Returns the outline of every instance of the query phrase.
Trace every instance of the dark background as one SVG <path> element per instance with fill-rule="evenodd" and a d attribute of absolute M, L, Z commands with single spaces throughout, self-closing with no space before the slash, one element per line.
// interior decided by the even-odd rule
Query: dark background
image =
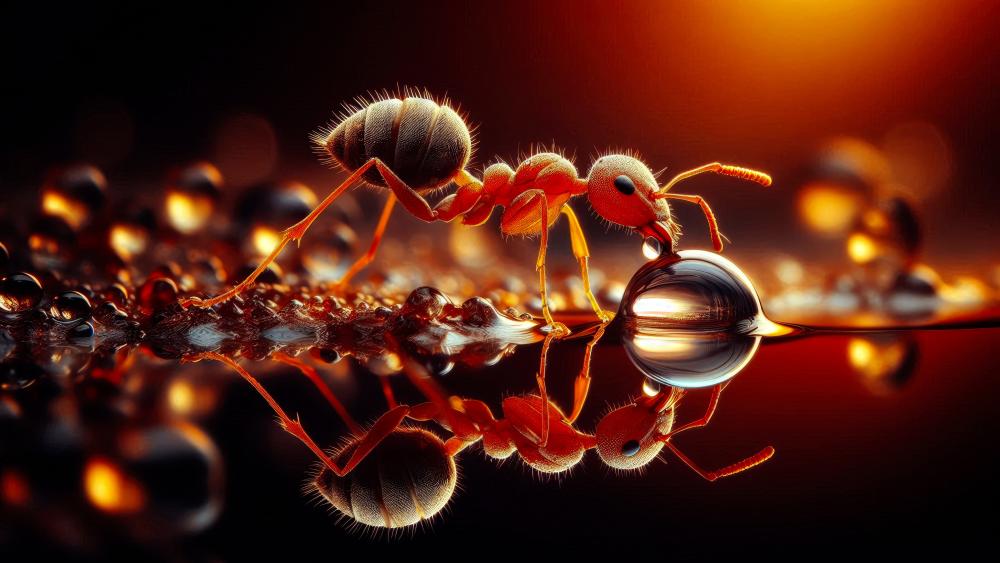
<path fill-rule="evenodd" d="M 49 165 L 83 159 L 102 165 L 114 190 L 135 192 L 158 190 L 169 167 L 203 157 L 218 163 L 232 192 L 261 179 L 300 179 L 322 194 L 337 177 L 316 162 L 306 137 L 345 102 L 367 92 L 413 85 L 458 102 L 478 129 L 478 165 L 500 157 L 512 162 L 538 144 L 555 145 L 574 155 L 583 174 L 594 154 L 611 149 L 636 149 L 654 170 L 678 171 L 718 159 L 766 169 L 776 178 L 774 191 L 700 178 L 689 188 L 711 199 L 738 257 L 780 246 L 782 251 L 836 255 L 841 245 L 796 236 L 793 193 L 818 146 L 831 136 L 850 135 L 878 144 L 894 125 L 916 121 L 934 126 L 951 149 L 951 173 L 944 188 L 922 203 L 928 232 L 927 254 L 931 263 L 966 265 L 985 255 L 999 240 L 989 220 L 998 212 L 995 183 L 998 7 L 994 2 L 771 2 L 443 2 L 324 3 L 319 5 L 210 8 L 199 4 L 108 8 L 74 6 L 13 12 L 4 18 L 3 145 L 0 180 L 7 204 L 35 191 Z M 678 208 L 692 244 L 705 246 L 704 228 L 696 209 Z M 254 115 L 249 133 L 240 118 Z M 624 236 L 594 237 L 617 244 Z M 402 220 L 396 230 L 412 229 L 414 223 Z"/>
<path fill-rule="evenodd" d="M 593 154 L 613 147 L 638 149 L 654 169 L 681 170 L 718 158 L 772 171 L 776 189 L 701 184 L 737 245 L 733 256 L 775 247 L 787 252 L 840 251 L 798 236 L 789 192 L 819 143 L 832 135 L 850 134 L 877 141 L 896 123 L 919 119 L 933 124 L 949 142 L 954 169 L 946 189 L 925 203 L 929 255 L 942 263 L 973 264 L 995 261 L 997 80 L 999 6 L 992 2 L 836 2 L 817 4 L 778 2 L 600 3 L 394 3 L 284 7 L 173 5 L 114 9 L 74 6 L 12 11 L 3 17 L 2 207 L 7 214 L 30 204 L 49 165 L 83 159 L 102 165 L 115 191 L 154 191 L 170 166 L 202 157 L 219 161 L 233 191 L 266 178 L 301 178 L 322 193 L 337 177 L 315 162 L 306 137 L 342 103 L 368 91 L 411 84 L 457 100 L 479 127 L 479 164 L 499 156 L 511 161 L 537 143 L 553 143 L 573 154 L 584 172 Z M 461 487 L 443 520 L 389 543 L 346 532 L 296 492 L 308 456 L 291 444 L 281 469 L 261 464 L 231 445 L 229 511 L 218 528 L 195 542 L 213 558 L 245 558 L 287 549 L 318 558 L 393 557 L 566 557 L 583 548 L 630 559 L 634 554 L 753 557 L 846 553 L 857 556 L 968 548 L 989 541 L 997 520 L 983 500 L 997 493 L 989 463 L 996 426 L 994 360 L 984 349 L 996 343 L 996 333 L 979 331 L 946 337 L 933 331 L 921 337 L 925 355 L 911 385 L 888 397 L 873 396 L 847 371 L 842 340 L 769 346 L 730 390 L 716 425 L 683 443 L 706 466 L 722 465 L 772 442 L 780 454 L 752 474 L 709 486 L 675 463 L 654 465 L 643 475 L 615 476 L 593 457 L 567 479 L 538 481 L 512 461 L 497 469 L 476 450 L 464 454 Z M 247 114 L 266 121 L 264 141 L 236 145 L 249 152 L 232 156 L 220 131 Z M 504 369 L 522 370 L 526 390 L 537 349 L 529 348 Z M 624 358 L 613 349 L 600 358 L 594 373 L 618 374 Z M 624 377 L 594 391 L 622 399 L 637 383 Z M 247 388 L 250 417 L 268 429 L 269 415 Z M 690 236 L 704 243 L 702 223 L 690 218 Z M 577 351 L 567 351 L 553 361 L 577 365 Z M 263 149 L 269 165 L 245 166 Z M 401 220 L 393 228 L 403 233 L 414 223 Z"/>

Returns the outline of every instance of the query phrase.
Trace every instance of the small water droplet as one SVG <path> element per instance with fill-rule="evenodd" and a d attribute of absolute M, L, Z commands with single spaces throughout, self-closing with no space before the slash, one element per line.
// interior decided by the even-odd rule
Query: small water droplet
<path fill-rule="evenodd" d="M 0 310 L 10 313 L 20 313 L 33 308 L 37 306 L 43 295 L 41 283 L 33 275 L 26 273 L 15 273 L 0 278 Z"/>
<path fill-rule="evenodd" d="M 646 237 L 643 242 L 642 249 L 643 255 L 650 260 L 654 260 L 660 256 L 662 252 L 662 246 L 659 240 L 654 237 Z"/>
<path fill-rule="evenodd" d="M 90 318 L 92 311 L 91 303 L 88 298 L 81 293 L 76 291 L 69 291 L 56 296 L 51 303 L 49 310 L 52 319 L 58 322 L 67 323 L 77 322 L 77 321 Z"/>

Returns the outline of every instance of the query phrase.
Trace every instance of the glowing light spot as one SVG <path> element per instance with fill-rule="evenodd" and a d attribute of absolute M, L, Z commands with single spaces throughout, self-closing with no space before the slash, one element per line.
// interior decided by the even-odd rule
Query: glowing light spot
<path fill-rule="evenodd" d="M 651 397 L 655 396 L 659 394 L 662 388 L 660 384 L 647 378 L 643 381 L 642 390 L 643 394 L 647 396 Z"/>
<path fill-rule="evenodd" d="M 859 195 L 840 187 L 828 184 L 815 183 L 805 186 L 800 192 L 798 198 L 798 207 L 800 216 L 808 227 L 821 234 L 831 236 L 842 233 L 851 227 L 861 208 L 861 199 Z"/>
<path fill-rule="evenodd" d="M 86 223 L 89 217 L 89 212 L 86 206 L 80 203 L 71 200 L 56 192 L 46 190 L 42 195 L 42 211 L 46 214 L 56 216 L 62 219 L 75 230 L 79 228 Z"/>
<path fill-rule="evenodd" d="M 848 358 L 852 366 L 856 368 L 861 369 L 869 365 L 876 354 L 875 346 L 867 340 L 857 339 L 851 339 L 848 345 Z"/>
<path fill-rule="evenodd" d="M 6 503 L 16 506 L 23 506 L 27 504 L 30 499 L 30 490 L 26 479 L 21 473 L 14 470 L 8 470 L 0 474 L 0 496 Z"/>
<path fill-rule="evenodd" d="M 207 197 L 176 192 L 169 192 L 166 199 L 166 211 L 168 220 L 172 227 L 183 234 L 192 234 L 204 228 L 213 214 L 214 207 L 211 198 Z"/>
<path fill-rule="evenodd" d="M 633 304 L 633 312 L 639 316 L 653 316 L 657 317 L 668 316 L 672 316 L 691 312 L 691 307 L 686 303 L 676 299 L 661 297 L 642 297 Z"/>
<path fill-rule="evenodd" d="M 878 248 L 875 242 L 871 238 L 864 234 L 860 233 L 855 233 L 848 238 L 847 245 L 847 252 L 852 261 L 859 264 L 865 264 L 870 262 L 878 256 Z"/>
<path fill-rule="evenodd" d="M 633 344 L 639 349 L 645 352 L 671 356 L 684 357 L 691 352 L 694 347 L 694 343 L 688 338 L 682 337 L 637 335 L 634 339 Z"/>
<path fill-rule="evenodd" d="M 113 250 L 126 262 L 130 261 L 135 257 L 145 252 L 149 241 L 148 233 L 142 228 L 134 225 L 124 224 L 116 224 L 111 229 L 109 235 L 109 243 Z"/>
<path fill-rule="evenodd" d="M 192 386 L 189 382 L 182 380 L 176 380 L 170 385 L 167 395 L 167 400 L 170 407 L 176 414 L 188 414 L 192 412 L 196 405 L 196 393 Z"/>
<path fill-rule="evenodd" d="M 788 285 L 799 285 L 804 279 L 805 273 L 804 269 L 800 263 L 790 258 L 779 260 L 775 267 L 775 274 L 782 283 Z"/>
<path fill-rule="evenodd" d="M 272 229 L 265 227 L 258 227 L 253 230 L 252 236 L 253 245 L 256 252 L 263 256 L 269 255 L 280 243 L 280 234 Z"/>
<path fill-rule="evenodd" d="M 84 487 L 87 498 L 96 508 L 106 512 L 120 514 L 133 513 L 139 511 L 145 504 L 145 495 L 140 485 L 124 473 L 115 465 L 106 459 L 95 457 L 88 461 L 84 469 Z"/>

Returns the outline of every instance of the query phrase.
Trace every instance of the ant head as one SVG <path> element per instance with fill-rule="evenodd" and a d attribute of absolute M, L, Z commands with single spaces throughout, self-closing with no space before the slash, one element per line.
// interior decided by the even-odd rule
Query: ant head
<path fill-rule="evenodd" d="M 587 179 L 587 188 L 588 198 L 595 211 L 607 220 L 620 225 L 633 228 L 642 228 L 657 222 L 669 222 L 671 216 L 669 207 L 664 199 L 654 199 L 654 195 L 659 189 L 654 175 L 644 163 L 634 157 L 623 155 L 607 155 L 596 160 L 592 166 Z"/>
<path fill-rule="evenodd" d="M 664 444 L 660 438 L 669 432 L 673 424 L 675 399 L 671 392 L 662 392 L 652 397 L 641 397 L 631 404 L 611 411 L 599 422 L 596 431 L 597 452 L 605 463 L 613 468 L 625 470 L 639 469 L 647 464 L 658 455 Z"/>

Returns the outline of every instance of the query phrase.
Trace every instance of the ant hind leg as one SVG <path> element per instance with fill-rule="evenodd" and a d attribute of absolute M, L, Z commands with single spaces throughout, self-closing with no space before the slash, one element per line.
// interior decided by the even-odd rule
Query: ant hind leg
<path fill-rule="evenodd" d="M 208 359 L 219 361 L 226 364 L 243 377 L 264 399 L 276 414 L 283 429 L 300 440 L 336 475 L 342 477 L 350 472 L 389 434 L 396 429 L 409 412 L 409 408 L 404 405 L 390 410 L 381 416 L 359 441 L 357 447 L 343 467 L 338 466 L 315 442 L 304 429 L 298 416 L 293 420 L 262 385 L 259 381 L 233 359 L 227 356 L 213 352 L 202 352 L 185 358 L 185 361 L 195 362 Z"/>

